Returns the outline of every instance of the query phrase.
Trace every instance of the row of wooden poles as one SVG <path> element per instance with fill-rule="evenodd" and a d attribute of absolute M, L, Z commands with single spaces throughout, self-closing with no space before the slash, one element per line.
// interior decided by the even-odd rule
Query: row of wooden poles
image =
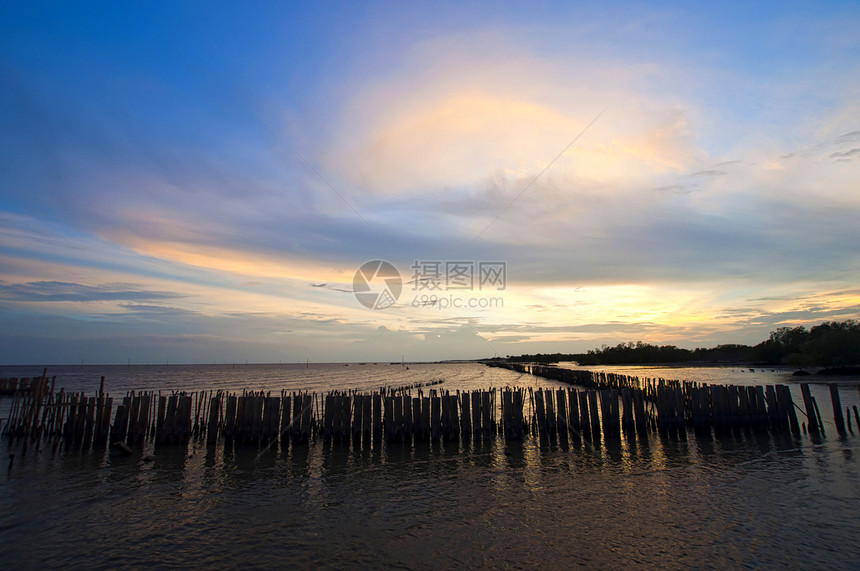
<path fill-rule="evenodd" d="M 498 406 L 499 390 L 451 393 L 431 389 L 427 395 L 419 387 L 416 398 L 404 387 L 366 393 L 334 391 L 324 395 L 282 391 L 280 395 L 269 392 L 244 392 L 239 394 L 222 391 L 175 392 L 168 394 L 149 392 L 130 392 L 120 401 L 112 415 L 114 399 L 101 389 L 96 397 L 80 393 L 53 392 L 15 395 L 2 433 L 10 438 L 39 443 L 46 440 L 90 447 L 121 443 L 128 447 L 138 446 L 148 439 L 160 444 L 186 443 L 192 439 L 214 443 L 220 440 L 241 444 L 273 442 L 303 444 L 320 438 L 326 442 L 356 442 L 405 441 L 456 440 L 462 435 L 487 438 L 497 433 L 500 425 L 498 413 L 504 410 L 508 438 L 522 438 L 526 424 L 523 418 L 524 390 L 509 389 L 502 392 L 503 407 Z"/>
<path fill-rule="evenodd" d="M 227 393 L 223 391 L 175 392 L 169 395 L 151 392 L 129 393 L 119 403 L 110 423 L 113 398 L 100 389 L 97 397 L 59 391 L 40 400 L 38 394 L 16 397 L 3 433 L 10 437 L 38 441 L 48 439 L 86 446 L 99 446 L 120 442 L 133 447 L 152 439 L 157 444 L 184 443 L 194 439 L 215 443 L 220 439 L 242 445 L 275 442 L 301 444 L 318 439 L 329 442 L 367 445 L 380 442 L 421 442 L 489 439 L 501 434 L 508 440 L 521 440 L 527 435 L 566 437 L 570 433 L 598 440 L 601 434 L 618 435 L 620 426 L 635 425 L 641 436 L 647 435 L 647 418 L 642 394 L 623 390 L 624 415 L 620 414 L 618 389 L 580 392 L 573 388 L 538 390 L 508 387 L 474 391 L 417 390 L 417 397 L 404 387 L 365 394 L 354 391 L 333 391 L 321 396 L 314 393 L 262 392 Z"/>
<path fill-rule="evenodd" d="M 21 392 L 33 392 L 40 389 L 47 391 L 47 386 L 41 386 L 47 384 L 47 378 L 43 377 L 31 377 L 16 378 L 18 377 L 8 378 L 0 378 L 0 396 L 7 395 L 12 395 Z"/>
<path fill-rule="evenodd" d="M 87 447 L 121 443 L 130 448 L 151 440 L 160 445 L 186 443 L 192 439 L 214 443 L 220 440 L 239 444 L 282 443 L 305 444 L 312 440 L 368 446 L 379 442 L 417 442 L 486 439 L 500 435 L 513 442 L 529 435 L 545 438 L 583 438 L 593 442 L 622 435 L 646 438 L 651 431 L 684 436 L 688 426 L 700 433 L 748 428 L 759 430 L 823 433 L 824 427 L 817 403 L 806 384 L 801 385 L 805 411 L 794 404 L 787 385 L 745 387 L 656 380 L 536 365 L 504 364 L 512 370 L 588 387 L 584 392 L 573 387 L 539 390 L 511 388 L 456 392 L 418 388 L 416 397 L 411 392 L 417 385 L 360 393 L 356 391 L 334 391 L 321 395 L 305 392 L 254 392 L 230 393 L 225 391 L 169 392 L 129 392 L 114 406 L 114 399 L 104 392 L 104 376 L 96 396 L 54 390 L 55 378 L 48 387 L 46 371 L 33 392 L 16 394 L 2 434 L 36 443 L 48 440 Z M 845 425 L 836 385 L 830 385 L 837 431 L 845 435 Z M 852 432 L 850 411 L 846 408 L 848 431 Z M 860 428 L 860 417 L 855 406 L 853 415 Z M 795 408 L 807 419 L 800 423 Z"/>
<path fill-rule="evenodd" d="M 777 432 L 790 431 L 795 434 L 807 431 L 813 435 L 824 434 L 824 426 L 818 404 L 807 383 L 800 383 L 803 409 L 794 404 L 789 386 L 780 384 L 759 386 L 714 385 L 684 381 L 657 379 L 646 379 L 620 374 L 533 364 L 491 362 L 487 364 L 570 384 L 599 390 L 601 394 L 608 389 L 620 391 L 626 412 L 629 408 L 624 395 L 629 392 L 635 404 L 640 397 L 650 406 L 647 421 L 659 430 L 679 429 L 692 427 L 699 431 L 741 428 L 768 429 Z M 851 424 L 852 411 L 856 424 L 860 429 L 860 416 L 856 405 L 853 410 L 846 406 L 844 416 L 837 383 L 829 383 L 829 389 L 833 411 L 833 420 L 839 435 L 854 433 Z M 799 422 L 796 408 L 806 420 Z"/>

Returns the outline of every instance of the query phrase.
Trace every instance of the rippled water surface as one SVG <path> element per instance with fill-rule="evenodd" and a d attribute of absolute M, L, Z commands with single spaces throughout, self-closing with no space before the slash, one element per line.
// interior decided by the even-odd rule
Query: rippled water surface
<path fill-rule="evenodd" d="M 482 567 L 565 568 L 573 565 L 723 568 L 856 568 L 860 557 L 860 480 L 858 436 L 840 438 L 831 429 L 820 440 L 742 431 L 728 435 L 679 440 L 658 437 L 591 443 L 529 440 L 507 445 L 500 439 L 479 444 L 389 445 L 366 449 L 322 445 L 258 448 L 198 445 L 146 448 L 128 457 L 102 452 L 30 447 L 25 454 L 19 444 L 0 443 L 0 561 L 4 568 L 226 567 L 399 567 L 419 568 Z M 51 372 L 71 390 L 95 390 L 103 373 L 114 396 L 130 389 L 272 388 L 373 388 L 442 378 L 448 390 L 511 386 L 552 386 L 548 381 L 472 364 L 397 366 L 359 365 L 249 367 L 238 374 L 224 367 L 166 367 L 157 378 L 138 367 Z M 857 385 L 842 388 L 846 405 L 857 404 Z M 6 468 L 8 454 L 16 454 L 11 468 Z"/>

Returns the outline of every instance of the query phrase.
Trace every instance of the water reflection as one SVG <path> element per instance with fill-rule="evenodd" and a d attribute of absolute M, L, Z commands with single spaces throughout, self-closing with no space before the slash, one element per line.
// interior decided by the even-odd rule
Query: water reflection
<path fill-rule="evenodd" d="M 142 566 L 158 551 L 170 553 L 164 565 L 277 566 L 287 562 L 302 566 L 550 566 L 596 565 L 601 566 L 792 567 L 815 561 L 849 568 L 860 556 L 855 537 L 860 528 L 855 512 L 860 496 L 856 438 L 813 441 L 808 438 L 752 431 L 729 432 L 674 438 L 604 438 L 599 444 L 577 437 L 508 442 L 498 439 L 356 447 L 330 444 L 275 446 L 163 446 L 124 456 L 108 452 L 20 451 L 4 443 L 3 452 L 17 451 L 15 465 L 0 476 L 0 536 L 4 562 L 11 566 Z"/>

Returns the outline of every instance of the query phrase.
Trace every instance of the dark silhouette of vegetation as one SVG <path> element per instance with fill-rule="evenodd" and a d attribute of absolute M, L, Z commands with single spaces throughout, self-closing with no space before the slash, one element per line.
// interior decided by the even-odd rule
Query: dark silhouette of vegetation
<path fill-rule="evenodd" d="M 817 365 L 825 367 L 844 367 L 860 364 L 860 323 L 853 320 L 841 322 L 825 322 L 808 330 L 802 326 L 793 328 L 783 327 L 771 332 L 770 337 L 754 347 L 750 356 L 750 361 L 772 364 L 788 364 L 801 369 L 808 366 Z"/>
<path fill-rule="evenodd" d="M 586 353 L 568 354 L 563 353 L 508 356 L 507 360 L 513 362 L 533 362 L 546 364 L 564 361 L 575 361 L 582 365 L 609 365 L 643 363 L 694 362 L 745 362 L 768 365 L 784 364 L 802 368 L 815 365 L 829 368 L 846 367 L 860 364 L 860 323 L 853 320 L 839 322 L 826 322 L 808 329 L 802 326 L 792 328 L 783 327 L 771 332 L 768 339 L 754 346 L 734 344 L 725 344 L 710 348 L 683 349 L 672 345 L 661 346 L 640 342 L 630 342 L 590 350 Z"/>
<path fill-rule="evenodd" d="M 583 354 L 547 354 L 525 355 L 514 357 L 509 356 L 507 361 L 520 362 L 555 363 L 562 361 L 575 361 L 582 365 L 680 362 L 699 361 L 744 361 L 753 348 L 745 345 L 720 345 L 710 349 L 700 348 L 692 350 L 679 348 L 673 345 L 658 346 L 639 341 L 635 343 L 629 342 L 610 347 L 606 345 L 599 349 L 593 349 Z"/>

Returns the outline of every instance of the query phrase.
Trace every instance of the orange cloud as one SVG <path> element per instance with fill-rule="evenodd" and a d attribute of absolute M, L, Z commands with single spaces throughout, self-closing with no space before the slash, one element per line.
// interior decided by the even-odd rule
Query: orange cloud
<path fill-rule="evenodd" d="M 423 46 L 407 65 L 382 81 L 358 87 L 348 102 L 326 161 L 331 167 L 372 193 L 405 193 L 443 188 L 456 193 L 463 187 L 481 185 L 500 173 L 516 178 L 536 176 L 605 108 L 605 114 L 552 168 L 554 176 L 614 184 L 620 188 L 632 180 L 643 181 L 671 173 L 680 173 L 708 160 L 695 146 L 690 123 L 693 107 L 674 98 L 669 100 L 638 88 L 645 75 L 659 73 L 653 68 L 634 70 L 609 62 L 589 64 L 532 59 L 525 57 L 507 58 L 493 53 L 470 57 L 467 49 L 457 52 L 442 39 L 431 47 Z M 451 39 L 454 45 L 463 40 Z"/>

